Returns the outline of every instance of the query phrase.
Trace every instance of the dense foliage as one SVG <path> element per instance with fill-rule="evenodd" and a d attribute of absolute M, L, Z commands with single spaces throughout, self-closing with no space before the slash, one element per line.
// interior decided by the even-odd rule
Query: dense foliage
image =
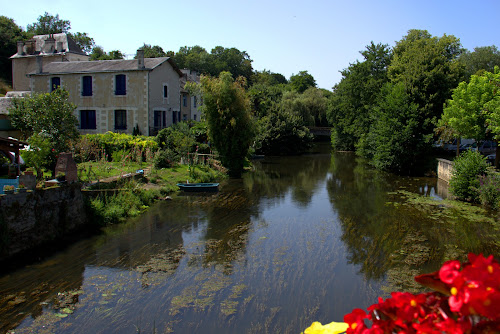
<path fill-rule="evenodd" d="M 275 155 L 288 155 L 300 153 L 304 151 L 310 147 L 313 139 L 308 128 L 304 126 L 302 118 L 297 114 L 292 111 L 282 108 L 277 109 L 258 120 L 258 134 L 256 138 L 256 152 L 259 153 Z"/>
<path fill-rule="evenodd" d="M 12 79 L 12 68 L 11 61 L 10 57 L 17 52 L 17 42 L 25 39 L 29 36 L 23 30 L 22 28 L 17 25 L 13 19 L 4 16 L 0 16 L 0 79 L 4 80 L 7 84 L 11 85 Z"/>
<path fill-rule="evenodd" d="M 34 94 L 33 96 L 21 98 L 14 98 L 9 109 L 10 118 L 13 126 L 20 130 L 22 135 L 22 139 L 27 139 L 31 145 L 32 155 L 41 155 L 37 158 L 28 160 L 33 162 L 38 161 L 33 167 L 40 168 L 41 166 L 54 170 L 57 159 L 56 156 L 58 153 L 68 151 L 71 146 L 72 142 L 77 140 L 79 136 L 77 128 L 78 122 L 74 115 L 75 105 L 68 101 L 69 93 L 61 89 L 57 89 L 51 93 L 39 94 Z"/>
<path fill-rule="evenodd" d="M 373 165 L 377 168 L 401 174 L 412 174 L 418 169 L 422 162 L 420 158 L 427 153 L 431 136 L 423 133 L 419 128 L 419 118 L 418 107 L 412 100 L 402 83 L 396 84 L 387 83 L 381 91 L 381 97 L 374 109 L 372 116 L 373 122 L 365 141 L 363 136 L 358 145 L 359 152 L 365 156 L 372 159 Z"/>
<path fill-rule="evenodd" d="M 441 118 L 438 123 L 440 130 L 445 130 L 455 138 L 471 138 L 480 141 L 487 139 L 495 139 L 497 142 L 500 138 L 500 95 L 497 88 L 500 84 L 500 71 L 497 66 L 494 73 L 483 71 L 481 75 L 472 75 L 469 82 L 461 82 L 456 89 L 453 90 L 452 99 L 448 100 Z M 494 164 L 498 166 L 498 159 Z M 500 154 L 496 154 L 499 158 Z"/>
<path fill-rule="evenodd" d="M 244 161 L 247 156 L 255 135 L 255 127 L 250 108 L 250 102 L 244 88 L 245 82 L 242 76 L 235 81 L 229 72 L 222 72 L 218 78 L 213 78 L 202 75 L 200 87 L 204 99 L 203 110 L 208 128 L 208 134 L 210 141 L 219 154 L 222 164 L 228 169 L 230 174 L 234 176 L 239 176 L 243 169 Z"/>
<path fill-rule="evenodd" d="M 479 198 L 478 190 L 480 186 L 479 177 L 486 174 L 488 165 L 484 157 L 478 151 L 466 151 L 454 160 L 453 173 L 449 183 L 450 183 L 450 192 L 459 199 L 477 202 Z"/>
<path fill-rule="evenodd" d="M 387 68 L 390 62 L 392 54 L 387 45 L 379 44 L 376 45 L 372 42 L 364 51 L 360 52 L 365 60 L 351 64 L 348 68 L 342 71 L 342 81 L 333 88 L 334 92 L 333 96 L 330 100 L 327 113 L 328 120 L 332 126 L 332 144 L 335 149 L 340 150 L 354 150 L 359 141 L 368 134 L 372 121 L 372 112 L 377 102 L 377 98 L 381 88 L 388 81 L 387 72 Z"/>
<path fill-rule="evenodd" d="M 166 53 L 172 57 L 179 68 L 188 68 L 199 72 L 200 73 L 210 75 L 217 78 L 224 71 L 230 72 L 235 79 L 240 76 L 245 77 L 247 81 L 250 81 L 253 73 L 252 65 L 252 61 L 249 55 L 245 51 L 241 51 L 235 48 L 226 48 L 221 46 L 217 46 L 208 53 L 206 49 L 200 46 L 189 47 L 185 46 L 180 48 L 177 53 L 170 51 Z"/>
<path fill-rule="evenodd" d="M 500 52 L 496 46 L 494 45 L 490 46 L 476 47 L 473 52 L 465 50 L 460 57 L 460 61 L 464 64 L 465 68 L 465 73 L 464 78 L 467 82 L 472 75 L 481 75 L 484 71 L 490 72 L 494 71 L 495 66 L 500 66 Z"/>
<path fill-rule="evenodd" d="M 89 134 L 81 136 L 79 143 L 76 144 L 74 148 L 75 158 L 78 161 L 94 161 L 99 159 L 103 159 L 110 161 L 115 153 L 120 151 L 127 152 L 137 151 L 136 153 L 141 155 L 144 158 L 158 150 L 158 144 L 154 137 L 140 136 L 135 136 L 119 133 L 108 132 L 104 134 Z M 132 159 L 135 160 L 142 160 L 140 159 Z"/>
<path fill-rule="evenodd" d="M 340 83 L 334 87 L 334 94 L 328 110 L 328 118 L 333 125 L 332 136 L 332 144 L 335 149 L 346 150 L 356 149 L 359 154 L 369 158 L 375 167 L 403 174 L 421 172 L 415 168 L 429 152 L 436 123 L 443 111 L 443 104 L 451 95 L 451 90 L 456 87 L 463 74 L 463 65 L 458 59 L 462 51 L 459 40 L 453 36 L 432 37 L 426 30 L 410 30 L 395 46 L 391 52 L 386 45 L 372 43 L 362 54 L 366 60 L 353 64 L 342 72 L 343 77 Z"/>

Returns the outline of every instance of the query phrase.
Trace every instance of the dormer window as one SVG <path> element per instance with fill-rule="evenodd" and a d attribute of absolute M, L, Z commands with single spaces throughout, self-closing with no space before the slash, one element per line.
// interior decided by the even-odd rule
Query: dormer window
<path fill-rule="evenodd" d="M 120 74 L 115 76 L 115 95 L 126 95 L 126 75 L 122 74 Z"/>

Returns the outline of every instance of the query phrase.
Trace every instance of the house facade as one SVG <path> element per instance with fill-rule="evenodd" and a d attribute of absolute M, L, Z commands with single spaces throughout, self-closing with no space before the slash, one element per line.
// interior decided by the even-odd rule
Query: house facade
<path fill-rule="evenodd" d="M 201 112 L 199 108 L 201 104 L 201 96 L 192 95 L 185 89 L 185 85 L 189 82 L 200 83 L 200 75 L 195 71 L 187 69 L 181 69 L 183 76 L 181 79 L 181 97 L 180 99 L 182 120 L 189 120 L 200 121 L 201 116 Z"/>
<path fill-rule="evenodd" d="M 155 135 L 159 130 L 182 120 L 180 105 L 180 79 L 183 75 L 169 57 L 157 58 L 144 58 L 143 51 L 139 50 L 135 60 L 70 61 L 54 62 L 46 64 L 41 57 L 37 57 L 35 69 L 28 75 L 30 79 L 30 91 L 40 93 L 50 92 L 58 87 L 66 89 L 69 93 L 69 100 L 77 106 L 75 113 L 79 121 L 79 129 L 82 134 L 103 133 L 108 131 L 132 134 L 135 127 L 144 135 Z"/>
<path fill-rule="evenodd" d="M 13 91 L 30 91 L 30 81 L 27 74 L 36 70 L 37 64 L 36 57 L 42 57 L 42 61 L 44 66 L 52 62 L 85 61 L 90 59 L 71 38 L 65 33 L 45 35 L 38 35 L 27 41 L 21 41 L 17 43 L 17 53 L 10 57 L 12 62 Z"/>

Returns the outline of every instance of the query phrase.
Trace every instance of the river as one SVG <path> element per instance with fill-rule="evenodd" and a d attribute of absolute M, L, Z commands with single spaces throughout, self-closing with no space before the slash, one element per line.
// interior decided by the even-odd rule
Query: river
<path fill-rule="evenodd" d="M 468 252 L 500 254 L 498 225 L 496 221 L 461 206 L 455 207 L 442 199 L 445 188 L 434 178 L 399 177 L 372 169 L 351 153 L 330 153 L 327 146 L 317 146 L 313 153 L 294 157 L 271 157 L 254 161 L 254 168 L 241 179 L 224 181 L 218 193 L 192 196 L 177 194 L 172 201 L 159 202 L 140 217 L 121 225 L 109 227 L 100 235 L 83 240 L 48 258 L 0 277 L 0 332 L 24 333 L 299 333 L 314 321 L 342 321 L 343 315 L 355 308 L 364 308 L 376 302 L 378 296 L 387 297 L 390 291 L 422 291 L 412 279 L 415 275 L 436 270 L 444 260 L 455 258 L 464 260 Z"/>

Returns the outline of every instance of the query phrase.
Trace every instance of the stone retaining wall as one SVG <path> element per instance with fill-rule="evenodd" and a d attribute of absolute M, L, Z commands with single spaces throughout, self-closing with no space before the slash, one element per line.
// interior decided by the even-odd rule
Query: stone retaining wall
<path fill-rule="evenodd" d="M 61 187 L 57 187 L 23 193 L 10 194 L 1 196 L 0 203 L 0 260 L 2 260 L 59 238 L 83 228 L 87 222 L 84 204 L 84 199 L 78 183 Z"/>
<path fill-rule="evenodd" d="M 448 160 L 439 158 L 438 161 L 438 170 L 437 175 L 438 173 L 438 178 L 444 181 L 449 182 L 451 178 L 453 170 L 453 162 Z"/>

